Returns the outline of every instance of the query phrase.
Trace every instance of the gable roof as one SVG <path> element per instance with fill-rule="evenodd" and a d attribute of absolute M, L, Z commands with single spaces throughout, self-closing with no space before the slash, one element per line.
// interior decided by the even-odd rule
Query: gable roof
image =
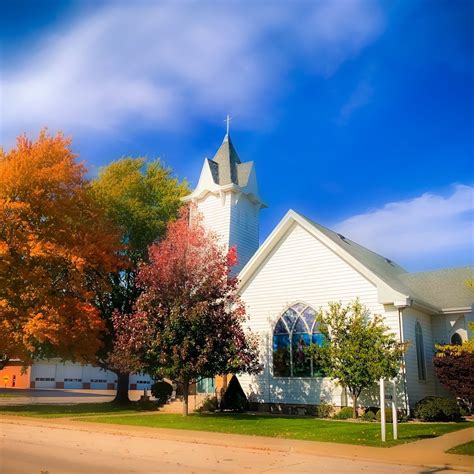
<path fill-rule="evenodd" d="M 469 289 L 464 284 L 464 280 L 473 279 L 473 266 L 429 272 L 409 273 L 396 263 L 317 223 L 290 209 L 253 257 L 240 272 L 241 288 L 245 287 L 255 272 L 290 228 L 296 223 L 303 227 L 326 245 L 356 270 L 378 287 L 380 303 L 391 303 L 403 305 L 411 299 L 433 311 L 437 312 L 444 309 L 463 308 L 470 308 L 473 299 Z"/>

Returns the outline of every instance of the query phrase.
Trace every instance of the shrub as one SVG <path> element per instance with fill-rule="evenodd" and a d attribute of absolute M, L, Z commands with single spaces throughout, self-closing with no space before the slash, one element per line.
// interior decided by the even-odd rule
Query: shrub
<path fill-rule="evenodd" d="M 452 399 L 437 397 L 426 397 L 418 402 L 415 406 L 414 414 L 418 418 L 424 421 L 455 421 L 460 420 L 462 416 L 460 407 L 456 401 Z"/>
<path fill-rule="evenodd" d="M 218 403 L 217 398 L 216 396 L 209 396 L 204 399 L 202 405 L 195 411 L 202 412 L 213 412 L 217 411 L 218 407 Z"/>
<path fill-rule="evenodd" d="M 315 407 L 315 416 L 319 418 L 330 418 L 331 415 L 333 411 L 333 406 L 327 403 L 323 402 L 320 403 L 320 404 Z"/>
<path fill-rule="evenodd" d="M 390 408 L 385 408 L 385 415 L 386 423 L 392 423 L 393 421 L 393 416 L 392 409 Z M 381 413 L 380 409 L 379 409 L 376 414 L 376 419 L 379 423 L 381 420 Z"/>
<path fill-rule="evenodd" d="M 362 420 L 367 421 L 375 421 L 376 419 L 376 414 L 372 411 L 366 411 L 361 417 Z"/>
<path fill-rule="evenodd" d="M 162 381 L 158 381 L 152 385 L 151 390 L 152 395 L 156 398 L 158 403 L 162 405 L 168 402 L 171 397 L 173 390 L 172 385 L 166 382 Z"/>
<path fill-rule="evenodd" d="M 339 412 L 335 414 L 333 418 L 335 419 L 342 420 L 351 419 L 353 416 L 353 411 L 352 407 L 343 407 Z"/>
<path fill-rule="evenodd" d="M 221 404 L 223 409 L 228 410 L 234 411 L 241 412 L 248 410 L 248 401 L 246 396 L 239 382 L 237 377 L 234 375 L 231 379 L 226 391 L 223 397 Z"/>
<path fill-rule="evenodd" d="M 440 382 L 454 395 L 458 398 L 464 401 L 465 405 L 471 410 L 474 408 L 474 372 L 472 369 L 474 366 L 474 344 L 472 340 L 465 342 L 460 346 L 447 345 L 443 346 L 436 345 L 437 351 L 435 358 L 434 356 L 433 362 L 436 374 Z"/>

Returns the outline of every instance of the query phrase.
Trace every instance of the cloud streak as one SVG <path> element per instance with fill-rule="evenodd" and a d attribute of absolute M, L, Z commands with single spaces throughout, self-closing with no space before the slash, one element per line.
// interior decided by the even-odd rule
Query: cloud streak
<path fill-rule="evenodd" d="M 454 186 L 450 195 L 444 196 L 432 193 L 426 193 L 413 199 L 389 203 L 382 208 L 354 216 L 340 222 L 334 226 L 338 232 L 367 247 L 400 263 L 407 262 L 414 264 L 422 262 L 430 266 L 429 262 L 437 263 L 442 260 L 442 256 L 448 253 L 454 256 L 471 254 L 471 262 L 463 261 L 459 264 L 472 263 L 474 240 L 474 187 L 459 184 Z"/>
<path fill-rule="evenodd" d="M 379 35 L 383 27 L 382 13 L 373 1 L 355 0 L 350 2 L 276 2 L 253 5 L 245 2 L 212 2 L 116 3 L 86 15 L 67 28 L 54 32 L 14 69 L 4 71 L 1 84 L 3 96 L 2 115 L 3 143 L 23 131 L 33 131 L 45 125 L 70 131 L 83 130 L 116 131 L 130 122 L 139 127 L 151 126 L 171 129 L 184 122 L 199 119 L 213 120 L 229 112 L 237 115 L 251 126 L 266 112 L 285 85 L 286 77 L 297 64 L 318 75 L 332 75 L 343 61 L 355 55 Z"/>

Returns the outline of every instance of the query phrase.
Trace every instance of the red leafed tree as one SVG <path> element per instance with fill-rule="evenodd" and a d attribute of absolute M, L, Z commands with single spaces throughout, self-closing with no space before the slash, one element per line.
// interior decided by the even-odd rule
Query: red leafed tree
<path fill-rule="evenodd" d="M 461 345 L 436 345 L 437 351 L 433 360 L 436 375 L 440 381 L 447 389 L 468 406 L 471 412 L 474 408 L 474 340 L 466 341 Z M 474 330 L 474 324 L 471 323 L 471 330 Z"/>
<path fill-rule="evenodd" d="M 158 378 L 169 378 L 183 385 L 183 416 L 188 415 L 188 401 L 189 385 L 200 377 L 213 377 L 220 374 L 246 372 L 253 373 L 259 371 L 257 338 L 242 327 L 247 319 L 245 307 L 238 294 L 238 280 L 229 272 L 236 261 L 236 251 L 233 247 L 228 252 L 218 244 L 216 236 L 205 230 L 198 216 L 190 218 L 189 210 L 185 209 L 178 220 L 169 224 L 166 239 L 149 247 L 149 264 L 142 266 L 139 272 L 138 283 L 142 290 L 134 314 L 128 317 L 115 317 L 115 323 L 118 336 L 114 357 L 134 370 L 143 370 Z"/>

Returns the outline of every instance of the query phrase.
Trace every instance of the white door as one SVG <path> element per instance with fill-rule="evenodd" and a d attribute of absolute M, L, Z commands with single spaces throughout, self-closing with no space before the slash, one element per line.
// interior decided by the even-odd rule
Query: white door
<path fill-rule="evenodd" d="M 31 372 L 31 379 L 35 384 L 35 388 L 56 388 L 56 364 L 33 364 Z"/>
<path fill-rule="evenodd" d="M 63 382 L 65 389 L 82 389 L 83 367 L 81 364 L 65 363 L 63 364 L 57 364 L 56 373 L 56 382 Z"/>

